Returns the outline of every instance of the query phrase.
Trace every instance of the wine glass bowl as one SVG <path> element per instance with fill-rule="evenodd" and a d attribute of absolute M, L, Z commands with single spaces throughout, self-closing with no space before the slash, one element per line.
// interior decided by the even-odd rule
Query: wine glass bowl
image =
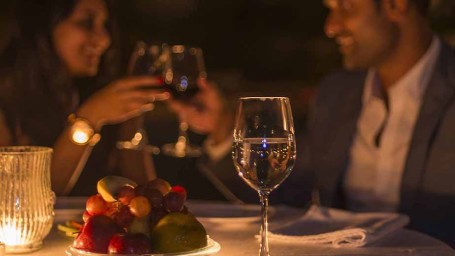
<path fill-rule="evenodd" d="M 261 203 L 262 222 L 261 231 L 261 241 L 260 256 L 269 256 L 267 231 L 268 229 L 267 214 L 268 202 L 268 195 L 284 181 L 291 172 L 294 165 L 296 156 L 295 135 L 291 110 L 289 99 L 285 97 L 245 97 L 238 100 L 234 132 L 234 140 L 232 156 L 236 169 L 239 175 L 247 184 L 258 192 Z"/>
<path fill-rule="evenodd" d="M 147 43 L 143 41 L 139 41 L 136 45 L 131 55 L 127 71 L 128 75 L 141 76 L 152 76 L 163 77 L 164 70 L 164 66 L 169 56 L 169 46 L 163 42 L 162 44 L 156 43 Z M 160 150 L 159 147 L 148 144 L 148 139 L 146 131 L 142 126 L 142 120 L 143 116 L 135 118 L 138 128 L 130 140 L 120 141 L 117 142 L 117 148 L 127 150 L 143 150 L 153 154 L 159 154 Z"/>
<path fill-rule="evenodd" d="M 206 78 L 207 74 L 205 68 L 202 49 L 198 47 L 194 47 L 183 45 L 174 45 L 169 48 L 169 57 L 164 65 L 164 76 L 165 86 L 172 95 L 173 99 L 196 105 L 198 104 L 192 101 L 194 95 L 199 91 L 198 80 L 202 78 Z M 198 157 L 202 154 L 202 150 L 199 146 L 193 145 L 189 142 L 187 131 L 189 127 L 187 123 L 183 120 L 180 120 L 179 129 L 179 135 L 177 141 L 174 143 L 169 143 L 162 146 L 162 152 L 167 155 L 180 158 L 185 157 Z"/>
<path fill-rule="evenodd" d="M 136 45 L 131 57 L 128 68 L 128 75 L 141 75 L 162 76 L 163 74 L 164 64 L 167 60 L 169 51 L 169 46 L 164 43 L 160 44 L 156 43 L 147 43 L 143 41 L 139 41 Z"/>
<path fill-rule="evenodd" d="M 174 45 L 170 47 L 170 50 L 169 58 L 165 65 L 165 72 L 164 78 L 166 86 L 175 100 L 190 100 L 199 90 L 197 83 L 198 79 L 202 78 L 206 78 L 205 64 L 203 58 L 203 53 L 201 48 L 182 45 Z"/>

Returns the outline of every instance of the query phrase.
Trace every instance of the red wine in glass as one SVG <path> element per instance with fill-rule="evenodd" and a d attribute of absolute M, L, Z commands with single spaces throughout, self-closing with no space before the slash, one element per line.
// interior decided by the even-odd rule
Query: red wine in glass
<path fill-rule="evenodd" d="M 203 58 L 203 53 L 201 48 L 182 45 L 173 45 L 170 49 L 169 57 L 165 65 L 165 83 L 167 88 L 172 95 L 174 99 L 185 101 L 190 100 L 199 90 L 197 83 L 198 79 L 206 77 L 206 73 Z"/>

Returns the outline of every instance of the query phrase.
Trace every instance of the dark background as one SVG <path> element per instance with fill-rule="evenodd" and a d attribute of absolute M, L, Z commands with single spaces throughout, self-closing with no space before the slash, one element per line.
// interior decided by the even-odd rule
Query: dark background
<path fill-rule="evenodd" d="M 135 0 L 131 1 L 119 1 L 117 8 L 126 57 L 139 39 L 143 40 L 200 46 L 204 51 L 206 65 L 209 79 L 216 82 L 233 105 L 239 96 L 290 96 L 297 131 L 302 128 L 305 122 L 308 104 L 320 79 L 325 74 L 340 67 L 340 57 L 336 44 L 326 38 L 323 32 L 324 22 L 327 12 L 320 0 L 303 1 L 299 0 Z M 166 108 L 164 104 L 156 103 L 156 109 L 147 115 L 147 129 L 151 144 L 160 146 L 165 143 L 174 142 L 178 134 L 176 116 Z M 169 180 L 173 183 L 193 183 L 190 178 L 199 179 L 188 167 L 193 159 L 175 159 L 162 154 L 153 157 L 159 176 Z M 435 30 L 455 46 L 455 0 L 437 0 L 433 2 L 431 21 Z M 205 137 L 195 134 L 189 134 L 193 143 L 199 143 Z"/>
<path fill-rule="evenodd" d="M 308 104 L 321 77 L 325 74 L 340 67 L 340 58 L 336 45 L 323 34 L 324 20 L 327 12 L 321 0 L 128 0 L 114 0 L 115 12 L 119 23 L 125 67 L 136 42 L 142 40 L 199 46 L 204 50 L 205 61 L 209 79 L 215 81 L 233 106 L 239 96 L 290 96 L 297 131 L 304 125 Z M 177 128 L 178 121 L 174 113 L 170 112 L 164 104 L 157 103 L 155 110 L 147 114 L 146 125 L 151 144 L 159 146 L 175 141 L 178 133 Z M 433 0 L 431 14 L 431 21 L 435 30 L 448 42 L 455 46 L 455 0 Z M 169 169 L 173 172 L 187 172 L 185 168 L 192 159 L 173 159 L 162 154 L 154 157 L 160 176 L 171 179 L 172 183 L 178 182 L 167 176 Z M 9 9 L 0 7 L 0 32 L 5 26 Z M 205 137 L 191 133 L 191 138 L 196 144 Z M 6 7 L 12 0 L 3 0 L 1 6 Z M 2 35 L 0 34 L 0 50 L 3 46 Z"/>
<path fill-rule="evenodd" d="M 308 103 L 322 75 L 340 67 L 340 57 L 335 43 L 325 37 L 323 30 L 324 22 L 327 12 L 320 0 L 305 1 L 291 0 L 140 0 L 123 1 L 119 0 L 115 2 L 123 44 L 125 63 L 137 40 L 143 40 L 200 46 L 203 50 L 209 78 L 217 83 L 234 105 L 238 96 L 290 96 L 297 130 L 303 125 Z M 455 0 L 434 0 L 431 9 L 431 21 L 435 30 L 443 36 L 445 40 L 455 45 Z M 163 105 L 157 104 L 156 109 L 148 115 L 151 140 L 158 144 L 166 143 L 177 134 L 177 119 Z"/>

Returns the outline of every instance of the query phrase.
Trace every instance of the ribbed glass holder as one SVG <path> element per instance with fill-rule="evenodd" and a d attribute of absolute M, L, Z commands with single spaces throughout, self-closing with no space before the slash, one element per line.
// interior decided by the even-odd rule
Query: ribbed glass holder
<path fill-rule="evenodd" d="M 55 200 L 55 195 L 51 190 L 50 167 L 52 155 L 52 149 L 47 147 L 27 146 L 16 146 L 14 147 L 0 147 L 0 241 L 6 245 L 6 253 L 23 253 L 35 251 L 41 248 L 44 239 L 49 233 L 52 227 L 54 215 L 53 207 Z"/>

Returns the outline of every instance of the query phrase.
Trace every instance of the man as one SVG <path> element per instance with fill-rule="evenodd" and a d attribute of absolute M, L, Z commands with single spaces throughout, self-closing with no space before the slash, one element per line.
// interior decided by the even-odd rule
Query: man
<path fill-rule="evenodd" d="M 410 227 L 441 239 L 455 247 L 455 132 L 455 52 L 432 33 L 427 18 L 428 0 L 324 0 L 324 4 L 329 8 L 325 29 L 327 35 L 336 40 L 343 58 L 344 70 L 328 76 L 319 87 L 303 142 L 299 148 L 299 162 L 284 189 L 298 186 L 298 179 L 302 182 L 311 181 L 319 195 L 320 203 L 326 206 L 344 208 L 355 211 L 396 211 L 409 215 L 411 219 Z M 227 125 L 220 126 L 220 132 L 216 128 L 215 122 L 199 119 L 202 115 L 195 111 L 185 113 L 190 123 L 206 123 L 213 127 L 202 127 L 216 139 Z M 221 109 L 212 96 L 208 109 Z M 214 93 L 214 88 L 203 84 L 202 93 Z M 222 145 L 221 140 L 212 140 L 212 145 Z M 176 111 L 188 111 L 180 108 L 177 103 Z"/>
<path fill-rule="evenodd" d="M 356 211 L 397 211 L 410 215 L 411 227 L 442 239 L 455 246 L 455 231 L 447 227 L 454 227 L 455 205 L 455 115 L 454 95 L 455 85 L 455 57 L 453 49 L 444 44 L 431 31 L 426 15 L 429 1 L 415 0 L 325 0 L 325 4 L 329 9 L 325 30 L 327 35 L 335 39 L 343 56 L 343 64 L 346 70 L 327 77 L 319 88 L 309 129 L 308 142 L 309 152 L 307 168 L 315 173 L 322 204 L 350 209 Z"/>

